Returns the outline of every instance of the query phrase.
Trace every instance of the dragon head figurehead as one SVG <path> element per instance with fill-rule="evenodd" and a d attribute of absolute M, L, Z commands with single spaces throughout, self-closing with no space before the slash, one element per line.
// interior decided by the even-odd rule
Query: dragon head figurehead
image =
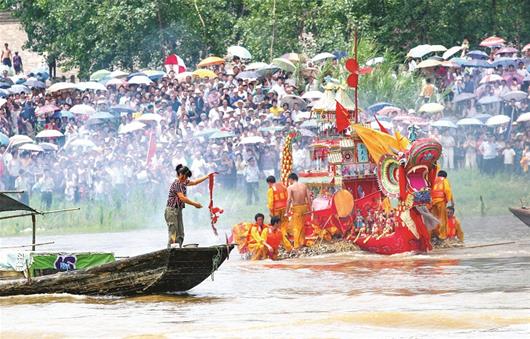
<path fill-rule="evenodd" d="M 406 152 L 396 152 L 382 156 L 379 162 L 378 171 L 378 178 L 379 184 L 384 194 L 390 197 L 398 198 L 402 201 L 412 200 L 413 205 L 423 205 L 431 202 L 431 196 L 430 192 L 437 172 L 437 160 L 441 157 L 442 147 L 436 140 L 429 138 L 415 140 Z"/>

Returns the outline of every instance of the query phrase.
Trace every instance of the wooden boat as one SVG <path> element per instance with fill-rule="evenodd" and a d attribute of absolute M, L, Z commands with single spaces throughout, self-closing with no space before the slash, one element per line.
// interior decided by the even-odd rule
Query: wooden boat
<path fill-rule="evenodd" d="M 65 293 L 89 295 L 128 295 L 182 292 L 192 289 L 214 273 L 228 257 L 234 245 L 219 245 L 210 247 L 186 248 L 174 248 L 161 250 L 128 258 L 86 269 L 68 271 L 31 278 L 19 278 L 0 281 L 0 296 L 5 296 L 50 293 Z"/>
<path fill-rule="evenodd" d="M 528 226 L 530 227 L 530 209 L 526 208 L 509 208 L 510 211 L 519 219 Z"/>

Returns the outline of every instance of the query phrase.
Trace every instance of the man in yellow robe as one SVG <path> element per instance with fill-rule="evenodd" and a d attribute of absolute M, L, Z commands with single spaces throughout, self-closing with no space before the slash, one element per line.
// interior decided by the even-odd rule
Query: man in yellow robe
<path fill-rule="evenodd" d="M 461 241 L 463 242 L 464 240 L 464 233 L 461 227 L 461 224 L 454 214 L 454 209 L 452 206 L 448 206 L 450 207 L 447 207 L 448 216 L 447 223 L 447 239 L 457 238 Z"/>
<path fill-rule="evenodd" d="M 252 260 L 263 260 L 269 258 L 273 260 L 277 258 L 280 246 L 282 246 L 289 252 L 292 248 L 291 244 L 283 234 L 280 228 L 280 218 L 276 216 L 271 218 L 271 223 L 268 227 L 264 227 L 261 233 L 258 227 L 253 227 L 251 230 L 249 248 Z"/>
<path fill-rule="evenodd" d="M 293 233 L 294 241 L 294 248 L 297 249 L 305 245 L 305 216 L 311 209 L 311 199 L 310 192 L 305 184 L 298 182 L 298 177 L 295 173 L 291 173 L 288 177 L 288 181 L 289 185 L 287 189 L 288 193 L 286 215 L 290 215 L 289 226 Z"/>
<path fill-rule="evenodd" d="M 447 172 L 440 170 L 435 180 L 431 194 L 432 199 L 432 203 L 431 212 L 440 222 L 433 233 L 443 240 L 447 238 L 447 203 L 450 202 L 452 207 L 454 207 L 454 203 L 453 196 L 450 184 L 447 178 Z"/>

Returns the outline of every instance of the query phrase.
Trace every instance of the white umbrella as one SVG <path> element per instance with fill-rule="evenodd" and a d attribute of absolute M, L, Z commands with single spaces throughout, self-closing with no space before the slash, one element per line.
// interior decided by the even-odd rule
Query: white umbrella
<path fill-rule="evenodd" d="M 462 47 L 460 46 L 453 46 L 443 53 L 442 58 L 443 56 L 443 59 L 447 60 L 462 49 Z"/>
<path fill-rule="evenodd" d="M 314 100 L 322 98 L 323 94 L 322 92 L 318 91 L 309 91 L 305 93 L 301 96 L 304 99 Z"/>
<path fill-rule="evenodd" d="M 503 95 L 502 96 L 503 99 L 508 101 L 509 100 L 516 100 L 516 101 L 525 99 L 527 97 L 527 93 L 526 93 L 522 91 L 512 91 L 508 92 Z"/>
<path fill-rule="evenodd" d="M 492 74 L 485 76 L 480 80 L 480 84 L 484 84 L 490 82 L 502 81 L 503 79 L 500 75 L 496 74 Z"/>
<path fill-rule="evenodd" d="M 121 70 L 117 70 L 112 72 L 111 72 L 109 76 L 112 78 L 120 78 L 127 77 L 129 73 L 125 72 Z"/>
<path fill-rule="evenodd" d="M 149 85 L 153 83 L 153 81 L 148 77 L 144 75 L 139 75 L 132 77 L 128 82 L 129 84 L 142 85 Z"/>
<path fill-rule="evenodd" d="M 241 138 L 240 144 L 250 144 L 265 143 L 265 139 L 263 137 L 257 136 L 251 136 L 247 137 Z"/>
<path fill-rule="evenodd" d="M 107 91 L 106 86 L 98 82 L 95 82 L 91 81 L 89 82 L 81 82 L 76 85 L 77 88 L 82 91 L 88 90 L 92 90 L 96 91 L 98 90 L 103 91 Z"/>
<path fill-rule="evenodd" d="M 23 85 L 19 85 L 15 84 L 8 89 L 11 93 L 15 94 L 26 93 L 30 93 L 31 91 L 27 86 Z"/>
<path fill-rule="evenodd" d="M 521 114 L 516 121 L 519 122 L 523 122 L 530 121 L 530 112 L 526 112 L 528 113 Z"/>
<path fill-rule="evenodd" d="M 85 139 L 76 139 L 68 144 L 68 146 L 80 147 L 91 148 L 95 148 L 97 147 L 91 140 Z"/>
<path fill-rule="evenodd" d="M 475 125 L 480 126 L 484 124 L 478 119 L 474 118 L 462 118 L 464 119 L 460 119 L 457 123 L 458 126 L 470 126 Z"/>
<path fill-rule="evenodd" d="M 73 113 L 74 114 L 85 115 L 89 115 L 95 113 L 95 109 L 92 107 L 88 105 L 84 104 L 77 104 L 79 105 L 74 105 L 69 111 Z"/>
<path fill-rule="evenodd" d="M 482 105 L 485 105 L 502 101 L 499 97 L 495 96 L 484 96 L 478 100 L 478 103 Z"/>
<path fill-rule="evenodd" d="M 427 68 L 439 66 L 443 63 L 442 62 L 438 60 L 432 59 L 428 59 L 421 61 L 417 66 L 417 68 Z"/>
<path fill-rule="evenodd" d="M 455 128 L 459 127 L 452 122 L 453 121 L 445 120 L 437 120 L 439 121 L 432 122 L 430 125 L 433 127 L 451 128 Z"/>
<path fill-rule="evenodd" d="M 43 130 L 36 135 L 37 138 L 53 138 L 60 137 L 64 136 L 64 134 L 57 130 L 51 129 L 47 129 Z"/>
<path fill-rule="evenodd" d="M 19 147 L 19 150 L 35 152 L 43 152 L 44 150 L 41 146 L 36 144 L 31 143 L 27 143 Z"/>
<path fill-rule="evenodd" d="M 268 65 L 267 63 L 261 62 L 255 62 L 248 64 L 245 68 L 245 70 L 251 71 L 249 70 L 255 70 L 267 67 Z"/>
<path fill-rule="evenodd" d="M 374 57 L 376 58 L 369 59 L 366 63 L 367 66 L 372 66 L 377 64 L 385 62 L 384 61 L 384 57 Z"/>
<path fill-rule="evenodd" d="M 143 128 L 147 126 L 143 123 L 138 121 L 132 121 L 132 122 L 126 125 L 122 126 L 120 126 L 118 133 L 120 134 L 124 134 L 136 131 L 143 129 Z"/>
<path fill-rule="evenodd" d="M 144 113 L 139 117 L 135 120 L 142 121 L 154 121 L 159 122 L 164 119 L 161 115 L 153 113 Z"/>
<path fill-rule="evenodd" d="M 388 121 L 382 120 L 380 121 L 379 121 L 384 128 L 388 130 L 392 130 L 393 128 L 393 123 Z M 379 124 L 375 120 L 370 123 L 372 129 L 380 130 Z"/>
<path fill-rule="evenodd" d="M 45 150 L 56 151 L 60 148 L 58 146 L 52 143 L 44 142 L 37 144 L 42 147 Z"/>
<path fill-rule="evenodd" d="M 492 126 L 496 126 L 508 123 L 511 121 L 511 118 L 505 115 L 496 115 L 491 117 L 486 121 L 486 125 L 491 127 Z"/>
<path fill-rule="evenodd" d="M 420 107 L 419 112 L 434 113 L 443 111 L 444 107 L 444 106 L 438 103 L 426 103 Z"/>
<path fill-rule="evenodd" d="M 187 78 L 188 76 L 193 77 L 193 73 L 188 71 L 184 72 L 183 72 L 176 75 L 175 78 L 180 81 L 181 81 Z"/>
<path fill-rule="evenodd" d="M 251 59 L 252 57 L 249 51 L 245 48 L 241 46 L 230 46 L 227 51 L 229 51 L 227 52 L 233 56 L 236 56 L 242 59 Z"/>
<path fill-rule="evenodd" d="M 474 98 L 476 96 L 472 93 L 464 92 L 457 95 L 453 98 L 453 102 L 455 103 L 464 101 L 469 100 Z"/>
<path fill-rule="evenodd" d="M 334 59 L 335 57 L 335 55 L 331 53 L 327 52 L 321 52 L 323 53 L 319 53 L 312 57 L 311 60 L 313 62 L 317 62 L 328 59 Z"/>
<path fill-rule="evenodd" d="M 298 104 L 300 110 L 304 110 L 306 106 L 306 102 L 299 96 L 293 95 L 287 95 L 283 96 L 280 102 L 281 107 L 282 106 L 287 103 L 288 104 L 290 109 L 293 109 L 294 105 L 294 104 Z"/>
<path fill-rule="evenodd" d="M 447 51 L 447 48 L 445 46 L 441 45 L 431 45 L 430 48 L 430 52 L 443 52 Z"/>
<path fill-rule="evenodd" d="M 407 57 L 417 58 L 421 58 L 425 55 L 429 53 L 431 53 L 431 46 L 427 44 L 423 44 L 425 45 L 419 45 L 413 48 L 407 53 Z"/>
<path fill-rule="evenodd" d="M 123 79 L 118 78 L 115 78 L 111 79 L 105 83 L 105 86 L 112 86 L 110 85 L 116 86 L 120 86 L 125 84 L 127 82 Z"/>
<path fill-rule="evenodd" d="M 283 58 L 276 58 L 272 60 L 272 64 L 287 72 L 294 72 L 296 68 L 296 67 L 290 60 Z"/>
<path fill-rule="evenodd" d="M 14 146 L 21 145 L 27 143 L 33 143 L 33 141 L 29 136 L 25 135 L 15 135 L 9 138 L 9 145 L 11 145 L 11 147 L 16 147 Z"/>
<path fill-rule="evenodd" d="M 63 82 L 59 82 L 52 85 L 46 90 L 50 93 L 51 93 L 64 90 L 73 90 L 77 89 L 76 84 L 72 83 Z"/>

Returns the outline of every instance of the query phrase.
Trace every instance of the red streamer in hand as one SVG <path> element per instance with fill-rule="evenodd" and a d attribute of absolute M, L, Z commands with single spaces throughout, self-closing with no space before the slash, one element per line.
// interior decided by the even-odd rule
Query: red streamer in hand
<path fill-rule="evenodd" d="M 211 222 L 211 226 L 214 233 L 217 237 L 218 233 L 215 225 L 218 221 L 220 214 L 224 213 L 223 209 L 222 209 L 218 207 L 214 207 L 213 199 L 214 181 L 214 175 L 216 174 L 215 172 L 209 174 L 209 191 L 210 199 L 208 209 L 209 207 Z"/>

